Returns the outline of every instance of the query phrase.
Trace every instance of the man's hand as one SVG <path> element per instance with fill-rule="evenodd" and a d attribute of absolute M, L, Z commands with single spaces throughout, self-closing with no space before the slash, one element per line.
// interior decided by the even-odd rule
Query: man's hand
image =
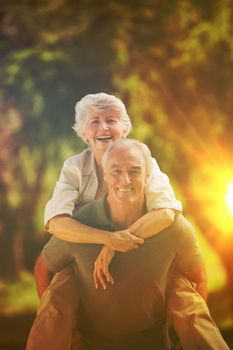
<path fill-rule="evenodd" d="M 144 243 L 144 239 L 137 237 L 132 234 L 133 233 L 138 229 L 140 225 L 135 224 L 130 230 L 130 232 L 127 228 L 127 230 L 117 231 L 113 233 L 110 233 L 107 241 L 106 244 L 108 247 L 114 250 L 122 252 L 126 252 L 130 250 L 138 248 L 139 245 Z"/>
<path fill-rule="evenodd" d="M 104 246 L 101 251 L 94 264 L 94 270 L 93 275 L 95 286 L 97 289 L 101 284 L 104 290 L 108 287 L 106 281 L 112 284 L 114 283 L 113 277 L 111 275 L 108 270 L 108 267 L 111 262 L 111 261 L 115 254 L 115 251 L 107 246 Z"/>

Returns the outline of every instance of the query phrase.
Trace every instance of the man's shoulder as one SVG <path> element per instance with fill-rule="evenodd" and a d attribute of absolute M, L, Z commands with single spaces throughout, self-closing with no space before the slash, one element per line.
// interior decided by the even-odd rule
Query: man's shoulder
<path fill-rule="evenodd" d="M 171 225 L 166 229 L 164 230 L 167 230 L 171 232 L 173 236 L 176 236 L 180 238 L 181 239 L 185 239 L 185 237 L 195 237 L 195 231 L 192 225 L 188 219 L 184 217 L 184 215 L 180 213 L 176 216 L 174 221 L 172 225 Z"/>
<path fill-rule="evenodd" d="M 189 230 L 193 232 L 194 232 L 194 229 L 192 225 L 188 219 L 182 214 L 181 213 L 177 215 L 174 221 L 175 228 L 176 226 L 178 230 L 179 229 L 184 230 Z"/>
<path fill-rule="evenodd" d="M 192 247 L 197 247 L 194 249 L 197 249 L 199 253 L 199 246 L 196 234 L 194 228 L 187 218 L 186 218 L 181 214 L 179 214 L 176 218 L 174 224 L 175 231 L 175 235 L 177 238 L 177 242 L 181 250 L 182 249 L 188 249 Z"/>

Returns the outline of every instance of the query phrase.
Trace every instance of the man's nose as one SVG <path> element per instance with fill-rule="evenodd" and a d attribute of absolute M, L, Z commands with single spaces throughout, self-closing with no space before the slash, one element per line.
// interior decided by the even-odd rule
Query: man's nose
<path fill-rule="evenodd" d="M 132 182 L 131 181 L 129 174 L 126 172 L 127 173 L 123 173 L 122 176 L 122 181 L 124 184 L 128 184 Z"/>

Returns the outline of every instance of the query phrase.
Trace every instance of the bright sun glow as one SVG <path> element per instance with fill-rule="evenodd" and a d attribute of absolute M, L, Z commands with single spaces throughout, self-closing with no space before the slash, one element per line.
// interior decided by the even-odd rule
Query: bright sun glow
<path fill-rule="evenodd" d="M 232 183 L 228 186 L 228 190 L 226 195 L 225 198 L 226 201 L 229 209 L 232 214 L 233 214 L 233 183 Z"/>
<path fill-rule="evenodd" d="M 200 201 L 200 203 L 202 199 L 204 204 L 201 209 L 204 211 L 206 216 L 213 226 L 213 230 L 217 229 L 222 236 L 229 235 L 233 236 L 233 176 L 232 172 L 230 173 L 220 172 L 216 172 L 215 176 L 209 177 L 209 175 L 212 171 L 213 174 L 213 169 L 209 168 L 207 163 L 203 167 L 203 172 L 206 177 L 200 178 L 193 178 L 197 181 L 192 183 L 192 187 L 193 193 Z"/>

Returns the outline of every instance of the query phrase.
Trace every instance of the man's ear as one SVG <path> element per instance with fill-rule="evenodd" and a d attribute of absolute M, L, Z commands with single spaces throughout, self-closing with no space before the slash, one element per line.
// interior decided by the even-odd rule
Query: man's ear
<path fill-rule="evenodd" d="M 105 171 L 104 172 L 104 181 L 107 182 L 107 175 Z"/>

